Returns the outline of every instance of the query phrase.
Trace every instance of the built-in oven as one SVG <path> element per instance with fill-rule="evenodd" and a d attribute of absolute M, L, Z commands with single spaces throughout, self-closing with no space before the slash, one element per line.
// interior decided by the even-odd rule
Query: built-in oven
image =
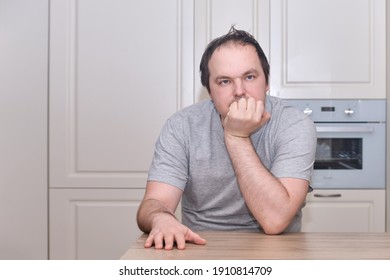
<path fill-rule="evenodd" d="M 313 174 L 311 184 L 314 189 L 385 189 L 385 169 L 386 146 L 386 100 L 285 100 L 291 105 L 298 108 L 311 117 L 315 124 L 317 132 L 317 147 Z"/>

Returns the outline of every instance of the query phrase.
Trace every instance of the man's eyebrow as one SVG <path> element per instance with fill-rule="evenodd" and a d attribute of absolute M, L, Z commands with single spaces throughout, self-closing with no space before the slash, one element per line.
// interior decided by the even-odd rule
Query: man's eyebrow
<path fill-rule="evenodd" d="M 243 76 L 245 76 L 249 74 L 257 74 L 260 72 L 258 70 L 251 68 L 253 69 L 250 69 L 243 74 Z"/>
<path fill-rule="evenodd" d="M 259 71 L 253 68 L 250 69 L 244 72 L 241 76 L 245 76 L 249 74 L 256 74 L 256 76 L 259 72 Z M 215 81 L 220 80 L 229 79 L 233 78 L 232 77 L 224 75 L 220 75 L 215 77 Z"/>
<path fill-rule="evenodd" d="M 230 77 L 228 76 L 223 75 L 215 77 L 215 80 L 221 80 L 226 79 L 230 79 Z"/>

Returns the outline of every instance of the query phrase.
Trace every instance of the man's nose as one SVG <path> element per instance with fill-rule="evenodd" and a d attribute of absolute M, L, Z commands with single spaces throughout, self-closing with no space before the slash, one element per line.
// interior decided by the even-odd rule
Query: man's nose
<path fill-rule="evenodd" d="M 240 80 L 238 80 L 234 82 L 234 94 L 237 96 L 241 96 L 246 94 L 245 86 L 243 82 Z"/>

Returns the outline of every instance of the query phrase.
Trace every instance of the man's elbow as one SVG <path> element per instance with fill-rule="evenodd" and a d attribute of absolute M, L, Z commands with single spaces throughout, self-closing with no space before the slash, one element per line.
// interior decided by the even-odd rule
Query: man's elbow
<path fill-rule="evenodd" d="M 145 211 L 144 206 L 143 208 L 144 203 L 142 202 L 138 209 L 136 217 L 137 224 L 139 229 L 143 232 L 145 233 L 149 233 L 150 232 L 150 228 L 147 226 L 147 222 L 146 215 L 148 215 L 144 213 Z"/>
<path fill-rule="evenodd" d="M 268 235 L 277 235 L 283 233 L 289 225 L 289 222 L 283 221 L 278 221 L 280 222 L 272 221 L 274 222 L 266 223 L 263 225 L 262 225 L 264 233 Z"/>
<path fill-rule="evenodd" d="M 264 233 L 268 235 L 278 235 L 284 232 L 284 229 L 282 229 L 275 227 L 269 227 L 267 228 L 263 228 Z"/>

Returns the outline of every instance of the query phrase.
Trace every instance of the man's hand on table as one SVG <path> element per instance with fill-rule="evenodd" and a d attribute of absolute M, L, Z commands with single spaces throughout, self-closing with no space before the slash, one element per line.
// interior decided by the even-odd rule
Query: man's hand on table
<path fill-rule="evenodd" d="M 161 213 L 154 220 L 152 229 L 149 235 L 144 244 L 145 248 L 150 248 L 154 245 L 155 249 L 162 249 L 169 250 L 173 249 L 175 242 L 178 249 L 185 249 L 185 243 L 190 242 L 198 245 L 202 245 L 206 244 L 206 240 L 201 237 L 182 224 L 169 214 Z"/>

